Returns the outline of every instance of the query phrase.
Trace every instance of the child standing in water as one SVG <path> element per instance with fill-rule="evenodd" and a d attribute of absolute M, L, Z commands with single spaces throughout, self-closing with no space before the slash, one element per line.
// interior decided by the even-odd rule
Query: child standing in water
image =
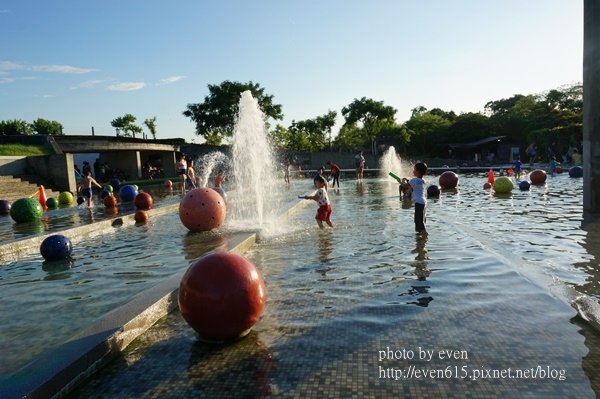
<path fill-rule="evenodd" d="M 225 175 L 223 170 L 219 170 L 214 180 L 214 187 L 215 191 L 219 192 L 224 199 L 226 198 L 226 195 L 222 186 L 225 180 Z"/>
<path fill-rule="evenodd" d="M 80 191 L 83 197 L 85 198 L 87 206 L 91 208 L 92 200 L 92 184 L 98 186 L 96 187 L 103 188 L 91 175 L 91 170 L 86 170 L 83 174 L 82 180 L 80 184 Z"/>
<path fill-rule="evenodd" d="M 316 176 L 314 180 L 315 185 L 317 186 L 317 190 L 314 195 L 310 196 L 304 196 L 301 198 L 306 199 L 315 200 L 319 206 L 315 218 L 320 228 L 324 228 L 323 223 L 324 221 L 328 226 L 333 227 L 333 224 L 330 219 L 332 213 L 332 209 L 331 204 L 328 197 L 327 190 L 327 183 L 324 177 L 320 176 Z"/>
<path fill-rule="evenodd" d="M 419 162 L 414 165 L 413 174 L 414 177 L 409 180 L 408 183 L 410 187 L 409 191 L 411 196 L 411 200 L 414 204 L 415 210 L 414 216 L 415 230 L 417 234 L 423 237 L 427 237 L 428 233 L 425 226 L 425 221 L 426 219 L 425 214 L 426 202 L 427 204 L 425 193 L 426 193 L 425 186 L 425 182 L 423 178 L 427 171 L 427 166 L 424 162 Z"/>

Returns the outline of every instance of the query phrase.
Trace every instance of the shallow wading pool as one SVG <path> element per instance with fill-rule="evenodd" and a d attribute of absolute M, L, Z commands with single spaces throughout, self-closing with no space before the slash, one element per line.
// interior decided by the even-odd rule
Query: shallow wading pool
<path fill-rule="evenodd" d="M 406 209 L 398 199 L 397 184 L 381 179 L 342 182 L 342 189 L 330 189 L 335 229 L 318 230 L 314 218 L 316 206 L 312 204 L 298 212 L 283 233 L 265 235 L 247 256 L 259 267 L 265 278 L 268 296 L 265 314 L 249 336 L 234 344 L 216 347 L 202 344 L 176 311 L 139 338 L 118 359 L 74 393 L 72 397 L 224 397 L 237 396 L 332 397 L 595 397 L 600 388 L 597 372 L 600 361 L 600 343 L 597 332 L 578 317 L 560 287 L 574 288 L 597 299 L 598 263 L 594 253 L 600 230 L 593 222 L 582 229 L 582 181 L 563 175 L 548 178 L 547 185 L 501 197 L 483 190 L 484 176 L 461 176 L 459 189 L 428 202 L 428 240 L 415 238 L 412 209 Z"/>

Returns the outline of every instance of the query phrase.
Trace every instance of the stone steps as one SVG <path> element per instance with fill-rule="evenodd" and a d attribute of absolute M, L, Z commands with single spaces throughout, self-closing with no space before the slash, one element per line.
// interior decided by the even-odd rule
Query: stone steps
<path fill-rule="evenodd" d="M 33 198 L 38 198 L 38 183 L 28 181 L 30 177 L 28 176 L 19 177 L 9 176 L 0 176 L 0 199 L 8 200 L 12 202 L 21 198 L 33 196 Z M 60 191 L 55 191 L 46 187 L 45 190 L 47 198 L 54 197 L 58 197 Z"/>

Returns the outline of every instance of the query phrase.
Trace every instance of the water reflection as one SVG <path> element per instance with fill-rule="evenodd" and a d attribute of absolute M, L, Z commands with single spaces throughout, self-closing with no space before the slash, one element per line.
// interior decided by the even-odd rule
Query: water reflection
<path fill-rule="evenodd" d="M 72 274 L 71 270 L 75 265 L 73 260 L 69 258 L 69 259 L 60 260 L 56 261 L 44 261 L 42 264 L 42 268 L 47 274 L 44 278 L 45 281 L 60 280 L 69 278 Z"/>
<path fill-rule="evenodd" d="M 430 275 L 431 271 L 428 267 L 429 258 L 426 246 L 427 241 L 427 237 L 421 237 L 417 236 L 415 242 L 415 248 L 410 252 L 416 255 L 411 265 L 414 269 L 414 273 L 418 281 L 426 281 Z M 415 299 L 406 304 L 412 304 L 423 307 L 427 307 L 428 305 L 434 299 L 429 295 L 430 285 L 414 285 L 409 289 L 408 294 Z"/>
<path fill-rule="evenodd" d="M 332 236 L 333 238 L 333 233 L 332 229 L 320 229 L 319 232 L 318 246 L 319 256 L 319 261 L 322 263 L 328 263 L 333 259 L 332 254 L 334 247 L 333 241 Z"/>
<path fill-rule="evenodd" d="M 190 350 L 190 357 L 187 372 L 189 380 L 202 396 L 235 397 L 246 398 L 262 397 L 275 394 L 269 382 L 270 375 L 275 365 L 274 357 L 265 344 L 259 340 L 258 334 L 252 331 L 245 338 L 224 346 L 206 344 L 199 341 L 194 342 Z"/>
<path fill-rule="evenodd" d="M 217 231 L 209 231 L 205 232 L 189 232 L 183 236 L 183 247 L 186 260 L 190 261 L 198 258 L 207 252 L 225 248 L 227 243 L 226 238 Z"/>
<path fill-rule="evenodd" d="M 600 299 L 600 220 L 597 215 L 585 214 L 580 228 L 586 232 L 585 241 L 581 244 L 592 258 L 588 261 L 575 263 L 575 267 L 582 269 L 586 274 L 586 279 L 584 283 L 579 285 L 578 290 L 589 295 Z"/>

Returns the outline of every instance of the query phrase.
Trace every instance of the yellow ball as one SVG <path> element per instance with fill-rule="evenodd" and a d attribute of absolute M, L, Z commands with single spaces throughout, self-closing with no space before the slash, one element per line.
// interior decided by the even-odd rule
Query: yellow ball
<path fill-rule="evenodd" d="M 61 192 L 58 197 L 58 201 L 60 205 L 72 205 L 74 202 L 74 198 L 71 192 Z"/>
<path fill-rule="evenodd" d="M 509 193 L 513 190 L 514 186 L 512 181 L 509 177 L 503 176 L 499 176 L 501 177 L 496 178 L 493 184 L 493 188 L 496 194 L 504 194 Z"/>

